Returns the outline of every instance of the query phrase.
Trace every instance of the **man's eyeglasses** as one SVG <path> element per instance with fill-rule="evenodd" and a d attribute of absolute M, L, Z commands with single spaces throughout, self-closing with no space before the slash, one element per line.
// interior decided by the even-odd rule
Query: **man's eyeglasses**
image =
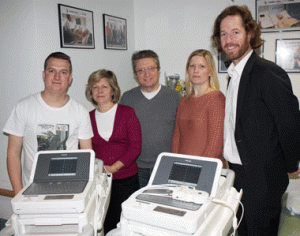
<path fill-rule="evenodd" d="M 151 73 L 155 72 L 157 68 L 158 67 L 151 67 L 142 69 L 136 71 L 137 74 L 145 74 L 146 72 L 147 71 Z"/>

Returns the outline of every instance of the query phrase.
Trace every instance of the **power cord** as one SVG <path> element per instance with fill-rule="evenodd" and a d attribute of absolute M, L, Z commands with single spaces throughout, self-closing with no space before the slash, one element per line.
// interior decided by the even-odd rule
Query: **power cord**
<path fill-rule="evenodd" d="M 242 208 L 242 213 L 239 222 L 238 222 L 236 214 L 236 211 L 226 202 L 222 200 L 214 198 L 209 198 L 210 201 L 218 204 L 218 203 L 224 206 L 229 208 L 233 213 L 233 228 L 234 230 L 231 236 L 234 236 L 236 231 L 240 224 L 244 215 L 244 207 L 241 201 L 230 195 L 234 200 L 238 201 Z"/>

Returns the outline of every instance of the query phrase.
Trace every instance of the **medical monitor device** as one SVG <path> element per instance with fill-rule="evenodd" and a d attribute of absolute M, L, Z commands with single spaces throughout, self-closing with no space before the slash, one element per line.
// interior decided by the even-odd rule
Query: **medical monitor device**
<path fill-rule="evenodd" d="M 217 195 L 218 186 L 223 164 L 219 159 L 187 155 L 168 153 L 161 153 L 157 159 L 154 168 L 147 186 L 139 190 L 132 195 L 122 205 L 122 213 L 123 217 L 129 224 L 136 225 L 141 228 L 145 225 L 150 225 L 156 228 L 161 228 L 189 234 L 194 234 L 201 224 L 205 219 L 207 210 L 210 205 L 209 198 L 213 198 Z"/>
<path fill-rule="evenodd" d="M 165 184 L 182 185 L 190 187 L 199 190 L 207 192 L 209 196 L 214 197 L 216 193 L 218 180 L 222 169 L 222 165 L 220 165 L 220 160 L 215 158 L 211 158 L 201 157 L 189 155 L 185 155 L 166 153 L 161 153 L 158 158 L 152 174 L 149 181 L 148 185 L 160 185 Z"/>
<path fill-rule="evenodd" d="M 94 169 L 95 155 L 93 150 L 85 149 L 79 150 L 42 151 L 39 151 L 34 158 L 29 184 L 18 193 L 12 201 L 12 207 L 15 214 L 29 214 L 52 213 L 78 213 L 83 212 L 88 201 L 88 196 L 93 189 L 94 184 Z"/>

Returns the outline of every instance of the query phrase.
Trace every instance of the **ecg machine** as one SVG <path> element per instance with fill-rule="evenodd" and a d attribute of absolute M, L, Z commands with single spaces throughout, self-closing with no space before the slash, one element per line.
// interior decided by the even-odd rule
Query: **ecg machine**
<path fill-rule="evenodd" d="M 122 211 L 121 220 L 115 232 L 108 235 L 116 236 L 137 235 L 156 236 L 161 235 L 165 236 L 206 235 L 226 235 L 232 226 L 232 220 L 238 207 L 242 192 L 238 193 L 233 187 L 234 176 L 234 172 L 230 170 L 222 170 L 222 163 L 219 159 L 187 155 L 168 153 L 161 153 L 158 157 L 149 181 L 148 185 L 132 194 L 126 201 L 122 203 Z M 230 207 L 222 207 L 216 204 L 217 199 Z"/>
<path fill-rule="evenodd" d="M 82 149 L 80 150 L 40 151 L 35 155 L 30 178 L 30 183 L 26 186 L 13 198 L 11 202 L 14 213 L 9 221 L 9 230 L 13 229 L 14 235 L 18 236 L 33 235 L 92 235 L 96 236 L 102 228 L 110 200 L 110 195 L 112 179 L 112 175 L 108 173 L 103 173 L 103 163 L 100 159 L 95 162 L 95 155 L 94 150 Z"/>
<path fill-rule="evenodd" d="M 78 213 L 83 212 L 88 201 L 89 192 L 93 191 L 94 180 L 94 163 L 95 155 L 93 151 L 85 149 L 85 150 L 51 151 L 41 151 L 37 153 L 34 159 L 32 170 L 29 183 L 11 202 L 14 213 L 18 214 L 49 213 Z"/>

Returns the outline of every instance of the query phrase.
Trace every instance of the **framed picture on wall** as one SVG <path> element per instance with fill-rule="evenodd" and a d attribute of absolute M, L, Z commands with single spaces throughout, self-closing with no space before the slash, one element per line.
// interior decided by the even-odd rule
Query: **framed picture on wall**
<path fill-rule="evenodd" d="M 103 14 L 103 19 L 104 39 L 104 48 L 106 49 L 127 50 L 127 24 L 126 19 L 105 14 Z"/>
<path fill-rule="evenodd" d="M 264 39 L 264 43 L 258 48 L 254 50 L 258 56 L 261 56 L 259 57 L 264 58 L 264 45 L 266 41 Z"/>
<path fill-rule="evenodd" d="M 296 38 L 298 39 L 277 39 L 276 42 L 276 48 L 275 61 L 277 65 L 278 65 L 288 72 L 292 72 L 299 73 L 300 71 L 300 38 Z"/>
<path fill-rule="evenodd" d="M 60 36 L 61 48 L 74 48 L 91 49 L 95 49 L 94 31 L 93 12 L 91 11 L 77 8 L 61 4 L 58 4 L 59 20 Z"/>
<path fill-rule="evenodd" d="M 288 31 L 296 30 L 300 30 L 300 0 L 294 0 L 290 1 L 284 0 L 276 0 L 278 1 L 270 0 L 256 0 L 256 19 L 261 28 L 262 32 Z"/>
<path fill-rule="evenodd" d="M 222 51 L 220 54 L 219 52 L 218 59 L 218 72 L 221 73 L 227 73 L 227 70 L 230 65 L 232 61 L 228 60 L 227 60 L 226 56 Z"/>

